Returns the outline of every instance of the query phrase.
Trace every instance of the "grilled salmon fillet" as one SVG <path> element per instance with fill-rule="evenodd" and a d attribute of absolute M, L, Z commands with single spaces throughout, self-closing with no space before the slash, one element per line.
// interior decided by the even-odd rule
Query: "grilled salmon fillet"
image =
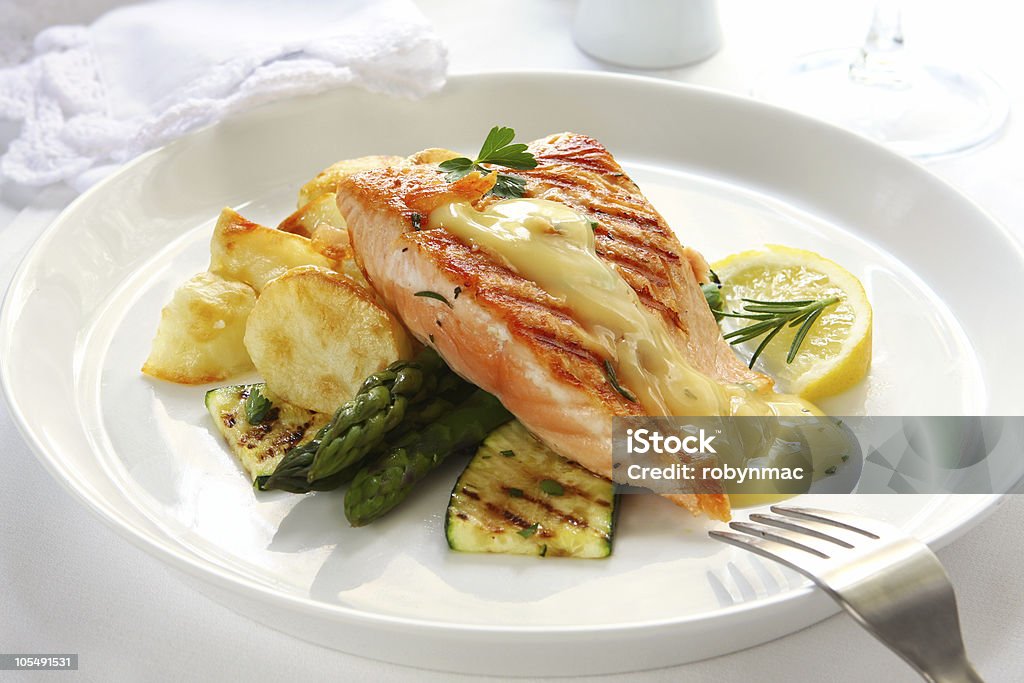
<path fill-rule="evenodd" d="M 612 476 L 612 416 L 645 414 L 644 408 L 620 394 L 609 381 L 604 359 L 586 347 L 584 331 L 574 314 L 545 290 L 442 228 L 427 229 L 426 218 L 432 210 L 451 201 L 467 201 L 481 211 L 499 199 L 488 193 L 494 178 L 473 173 L 451 184 L 435 163 L 412 163 L 364 171 L 341 179 L 337 191 L 338 206 L 347 221 L 356 258 L 368 281 L 420 340 L 435 347 L 457 373 L 496 396 L 530 430 L 560 454 L 605 477 Z M 584 135 L 563 132 L 529 144 L 538 164 L 535 169 L 515 172 L 526 180 L 525 197 L 559 202 L 594 220 L 597 256 L 613 265 L 646 307 L 660 315 L 694 368 L 716 381 L 770 387 L 772 380 L 745 367 L 725 341 L 700 289 L 709 269 L 700 253 L 685 247 L 601 143 Z M 718 482 L 696 482 L 696 493 L 665 496 L 687 509 L 719 519 L 729 519 L 729 501 Z M 440 292 L 452 305 L 415 294 L 424 291 Z"/>

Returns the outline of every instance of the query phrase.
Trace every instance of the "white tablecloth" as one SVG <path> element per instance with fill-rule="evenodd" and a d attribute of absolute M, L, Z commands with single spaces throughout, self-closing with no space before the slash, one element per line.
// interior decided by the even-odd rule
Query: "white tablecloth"
<path fill-rule="evenodd" d="M 4 472 L 0 505 L 0 652 L 80 653 L 80 679 L 103 681 L 174 680 L 310 680 L 453 681 L 462 677 L 388 665 L 310 645 L 238 616 L 201 595 L 154 559 L 121 539 L 78 505 L 42 469 L 18 435 L 4 405 L 0 404 L 0 471 Z M 958 591 L 967 646 L 988 681 L 1024 681 L 1024 539 L 1024 500 L 1013 496 L 975 530 L 939 553 Z M 768 60 L 813 49 L 854 44 L 860 41 L 870 12 L 871 2 L 818 3 L 807 0 L 721 0 L 726 46 L 705 64 L 655 75 L 743 92 Z M 607 68 L 576 50 L 567 32 L 574 4 L 571 0 L 456 1 L 420 0 L 450 46 L 454 71 L 505 68 Z M 915 681 L 915 675 L 844 616 L 837 616 L 799 633 L 747 651 L 687 666 L 606 678 L 625 681 Z M 1024 86 L 1017 66 L 1024 62 L 1024 42 L 1019 38 L 1020 10 L 997 0 L 976 0 L 971 3 L 929 3 L 907 2 L 908 43 L 953 60 L 970 57 L 1005 85 L 1018 112 L 1024 104 Z M 998 141 L 972 154 L 931 164 L 933 170 L 948 179 L 1024 239 L 1024 134 L 1013 120 Z M 71 197 L 66 191 L 28 192 L 0 186 L 0 288 L 5 288 L 16 262 L 41 229 Z M 983 289 L 984 264 L 963 264 L 966 285 Z M 0 125 L 0 146 L 11 133 Z M 1007 370 L 1018 365 L 1008 350 Z M 13 681 L 30 674 L 10 674 Z"/>

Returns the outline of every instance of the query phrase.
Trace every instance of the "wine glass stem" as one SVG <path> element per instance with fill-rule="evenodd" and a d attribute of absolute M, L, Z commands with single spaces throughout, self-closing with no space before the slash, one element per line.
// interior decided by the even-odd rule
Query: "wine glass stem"
<path fill-rule="evenodd" d="M 908 86 L 907 80 L 904 76 L 901 61 L 904 40 L 902 27 L 901 4 L 898 0 L 878 0 L 875 5 L 872 22 L 864 42 L 857 56 L 850 65 L 849 76 L 853 81 L 867 85 L 885 86 L 899 88 Z"/>

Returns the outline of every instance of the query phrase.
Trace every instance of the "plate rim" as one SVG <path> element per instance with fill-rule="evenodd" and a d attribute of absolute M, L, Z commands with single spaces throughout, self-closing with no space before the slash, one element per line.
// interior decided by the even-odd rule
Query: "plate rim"
<path fill-rule="evenodd" d="M 371 612 L 359 608 L 332 604 L 282 592 L 221 566 L 182 545 L 143 528 L 100 497 L 89 495 L 84 488 L 75 484 L 57 454 L 49 453 L 16 399 L 9 369 L 9 358 L 16 327 L 10 305 L 16 293 L 23 289 L 30 268 L 60 227 L 88 199 L 112 181 L 132 173 L 153 156 L 166 154 L 198 133 L 220 125 L 216 122 L 195 130 L 167 144 L 141 154 L 79 195 L 48 224 L 19 261 L 0 305 L 0 387 L 17 430 L 50 475 L 108 527 L 140 549 L 183 572 L 245 597 L 257 596 L 291 610 L 299 610 L 337 620 L 454 634 L 533 634 L 582 635 L 667 628 L 681 628 L 698 622 L 725 621 L 741 616 L 774 609 L 777 605 L 806 600 L 818 591 L 811 585 L 793 588 L 777 594 L 716 609 L 715 612 L 620 623 L 539 625 L 463 623 Z M 896 153 L 866 137 L 803 114 L 734 93 L 703 86 L 642 75 L 566 69 L 505 69 L 451 73 L 445 87 L 470 87 L 481 79 L 543 77 L 557 79 L 628 82 L 661 89 L 696 91 L 700 96 L 767 110 L 801 120 L 802 124 L 827 130 L 829 134 L 854 138 L 895 162 L 926 175 L 986 219 L 1024 258 L 1024 243 L 1001 222 L 964 193 L 926 167 Z M 942 531 L 921 538 L 933 548 L 941 547 L 961 536 L 989 516 L 1005 498 L 1005 494 L 981 494 L 973 498 L 970 516 Z M 288 100 L 278 100 L 222 119 L 229 121 Z M 354 88 L 347 86 L 289 100 L 313 99 L 329 92 Z"/>

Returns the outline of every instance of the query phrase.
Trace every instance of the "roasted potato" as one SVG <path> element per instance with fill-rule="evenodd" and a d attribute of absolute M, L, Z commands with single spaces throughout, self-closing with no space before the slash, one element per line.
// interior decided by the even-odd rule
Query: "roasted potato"
<path fill-rule="evenodd" d="M 250 314 L 244 338 L 246 348 L 270 390 L 288 402 L 318 412 L 331 413 L 355 394 L 365 377 L 382 369 L 393 361 L 411 356 L 411 341 L 406 330 L 392 314 L 375 302 L 371 294 L 344 275 L 322 268 L 306 266 L 290 270 L 267 285 Z"/>
<path fill-rule="evenodd" d="M 350 245 L 348 231 L 334 228 L 322 223 L 317 229 L 311 241 L 314 249 L 335 260 L 335 270 L 342 273 L 350 278 L 367 292 L 370 296 L 379 301 L 377 295 L 365 278 L 354 257 L 354 253 Z"/>
<path fill-rule="evenodd" d="M 297 206 L 301 208 L 313 200 L 324 194 L 336 192 L 339 181 L 344 177 L 366 170 L 401 164 L 405 161 L 404 157 L 381 155 L 374 155 L 339 161 L 321 172 L 300 189 Z"/>
<path fill-rule="evenodd" d="M 355 261 L 346 222 L 337 208 L 335 192 L 330 192 L 315 198 L 292 214 L 279 224 L 278 229 L 311 238 L 311 248 L 335 262 L 335 270 L 349 276 L 360 286 L 371 289 Z"/>
<path fill-rule="evenodd" d="M 198 384 L 222 380 L 253 367 L 243 341 L 246 328 L 246 320 L 256 301 L 256 292 L 247 284 L 227 280 L 217 275 L 205 272 L 193 277 L 176 290 L 170 302 L 163 308 L 159 325 L 149 356 L 142 369 L 145 374 L 177 383 Z"/>
<path fill-rule="evenodd" d="M 259 293 L 270 280 L 297 266 L 310 265 L 332 268 L 335 264 L 333 260 L 315 250 L 310 240 L 304 237 L 259 225 L 246 219 L 230 208 L 225 208 L 217 222 L 211 242 L 210 272 L 231 280 L 236 280 L 246 283 Z"/>
<path fill-rule="evenodd" d="M 336 229 L 347 230 L 347 224 L 337 207 L 335 191 L 330 191 L 319 195 L 298 209 L 286 218 L 278 225 L 277 229 L 286 232 L 299 235 L 310 239 L 318 228 L 325 225 Z"/>

